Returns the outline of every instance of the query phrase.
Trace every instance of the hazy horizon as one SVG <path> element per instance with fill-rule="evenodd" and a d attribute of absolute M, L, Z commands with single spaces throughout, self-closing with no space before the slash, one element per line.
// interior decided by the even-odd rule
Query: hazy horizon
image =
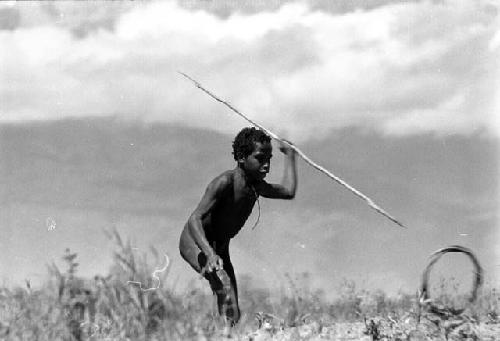
<path fill-rule="evenodd" d="M 490 184 L 498 169 L 496 141 L 478 136 L 473 140 L 456 136 L 447 138 L 415 137 L 411 140 L 381 138 L 375 134 L 351 129 L 337 132 L 328 139 L 299 145 L 312 158 L 358 188 L 403 222 L 409 229 L 402 229 L 374 211 L 362 200 L 300 160 L 298 196 L 292 201 L 261 199 L 261 217 L 256 229 L 250 230 L 257 218 L 257 205 L 241 233 L 231 241 L 231 252 L 237 275 L 247 274 L 255 278 L 255 284 L 272 289 L 286 284 L 285 274 L 310 273 L 311 284 L 332 294 L 344 278 L 356 280 L 362 286 L 382 289 L 395 294 L 399 289 L 411 292 L 420 286 L 420 277 L 432 252 L 448 245 L 459 244 L 470 248 L 476 253 L 485 269 L 487 282 L 498 283 L 495 273 L 495 202 L 488 202 L 498 194 Z M 124 238 L 132 240 L 139 253 L 148 252 L 150 245 L 169 255 L 171 263 L 168 285 L 185 283 L 198 277 L 178 255 L 177 243 L 182 228 L 211 178 L 235 166 L 230 147 L 234 136 L 195 129 L 162 124 L 143 125 L 110 118 L 88 119 L 68 119 L 50 122 L 1 125 L 4 165 L 2 178 L 9 180 L 3 185 L 2 218 L 4 259 L 15 260 L 1 263 L 3 277 L 20 284 L 28 277 L 35 285 L 46 271 L 45 264 L 52 262 L 62 265 L 61 257 L 66 247 L 79 254 L 80 270 L 84 276 L 104 275 L 110 263 L 114 244 L 102 232 L 116 227 Z M 454 254 L 437 269 L 435 277 L 453 275 L 468 284 L 472 274 L 471 262 Z M 276 151 L 268 181 L 280 181 L 283 157 Z"/>

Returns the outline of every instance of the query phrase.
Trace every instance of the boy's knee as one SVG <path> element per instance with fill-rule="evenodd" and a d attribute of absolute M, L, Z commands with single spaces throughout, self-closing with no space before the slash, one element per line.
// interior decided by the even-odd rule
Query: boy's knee
<path fill-rule="evenodd" d="M 220 288 L 226 292 L 230 292 L 232 288 L 232 285 L 231 280 L 227 273 L 224 269 L 222 269 L 216 271 L 216 275 L 220 283 Z"/>

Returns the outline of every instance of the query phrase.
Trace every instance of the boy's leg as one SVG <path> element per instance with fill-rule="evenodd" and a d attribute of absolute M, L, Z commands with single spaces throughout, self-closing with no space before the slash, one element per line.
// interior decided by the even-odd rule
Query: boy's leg
<path fill-rule="evenodd" d="M 238 299 L 237 295 L 236 282 L 232 265 L 229 258 L 222 254 L 221 257 L 223 261 L 223 270 L 214 271 L 205 273 L 204 276 L 209 282 L 212 290 L 215 294 L 217 298 L 218 310 L 220 315 L 225 317 L 232 325 L 236 324 L 239 320 L 240 316 L 240 312 L 238 304 Z M 199 263 L 203 269 L 206 263 L 206 257 L 203 253 L 199 253 Z"/>
<path fill-rule="evenodd" d="M 237 323 L 240 317 L 240 312 L 238 304 L 236 281 L 233 267 L 230 260 L 228 251 L 225 247 L 220 256 L 223 261 L 223 270 L 202 274 L 209 282 L 212 290 L 217 296 L 218 310 L 220 315 L 226 317 L 233 324 Z M 207 258 L 195 243 L 186 231 L 183 231 L 179 245 L 181 256 L 196 272 L 201 274 L 207 262 Z"/>
<path fill-rule="evenodd" d="M 179 246 L 180 253 L 182 257 L 197 273 L 201 273 L 202 267 L 199 262 L 199 255 L 201 251 L 194 241 L 185 228 L 181 235 Z"/>
<path fill-rule="evenodd" d="M 224 265 L 224 269 L 227 277 L 229 277 L 225 279 L 226 284 L 229 279 L 229 288 L 230 302 L 228 302 L 228 308 L 225 309 L 230 309 L 231 313 L 231 318 L 233 325 L 239 321 L 241 315 L 239 307 L 237 285 L 233 266 L 229 258 L 223 258 Z M 226 315 L 229 316 L 229 314 Z"/>

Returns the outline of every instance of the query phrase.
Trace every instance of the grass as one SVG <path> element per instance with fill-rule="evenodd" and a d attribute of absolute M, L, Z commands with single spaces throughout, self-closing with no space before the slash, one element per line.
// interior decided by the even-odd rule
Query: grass
<path fill-rule="evenodd" d="M 107 236 L 115 242 L 114 262 L 106 277 L 82 278 L 78 276 L 77 254 L 67 249 L 62 257 L 67 267 L 63 272 L 53 264 L 49 265 L 47 279 L 43 286 L 35 290 L 30 284 L 12 289 L 0 288 L 0 340 L 221 340 L 224 323 L 215 313 L 213 297 L 189 287 L 180 295 L 161 287 L 157 290 L 145 291 L 126 281 L 139 281 L 149 288 L 158 284 L 150 278 L 153 269 L 145 255 L 140 255 L 115 231 L 109 231 Z M 242 340 L 493 340 L 500 334 L 500 294 L 495 288 L 483 289 L 477 301 L 468 308 L 463 318 L 452 316 L 437 318 L 420 307 L 417 296 L 403 293 L 390 298 L 382 291 L 359 290 L 353 281 L 345 280 L 339 288 L 337 300 L 329 301 L 321 290 L 312 290 L 307 284 L 309 275 L 305 273 L 294 278 L 287 274 L 287 291 L 272 292 L 252 287 L 250 277 L 240 279 L 240 304 L 244 314 L 239 324 L 231 331 L 233 339 Z M 438 305 L 460 304 L 464 300 L 445 282 L 441 282 L 433 291 Z M 164 262 L 163 256 L 151 247 L 156 265 Z M 158 275 L 163 284 L 168 274 L 166 270 Z"/>

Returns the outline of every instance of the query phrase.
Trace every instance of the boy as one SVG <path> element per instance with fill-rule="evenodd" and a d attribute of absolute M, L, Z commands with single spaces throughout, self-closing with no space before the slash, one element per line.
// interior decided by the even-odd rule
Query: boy
<path fill-rule="evenodd" d="M 210 182 L 200 202 L 188 220 L 182 232 L 179 246 L 181 255 L 195 270 L 206 278 L 217 297 L 219 314 L 224 317 L 233 325 L 238 322 L 240 315 L 235 275 L 229 254 L 229 241 L 239 232 L 250 214 L 259 195 L 266 198 L 293 199 L 295 195 L 297 184 L 297 175 L 294 150 L 284 143 L 280 144 L 280 151 L 285 154 L 285 166 L 282 184 L 269 184 L 263 180 L 270 169 L 270 160 L 272 156 L 271 138 L 261 130 L 251 127 L 242 129 L 237 135 L 233 143 L 233 155 L 237 165 L 234 169 L 226 171 Z"/>

